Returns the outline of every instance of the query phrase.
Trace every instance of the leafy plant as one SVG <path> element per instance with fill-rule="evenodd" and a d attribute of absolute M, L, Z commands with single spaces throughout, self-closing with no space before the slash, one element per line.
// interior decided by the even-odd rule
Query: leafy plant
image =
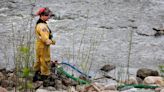
<path fill-rule="evenodd" d="M 23 69 L 23 77 L 28 77 L 30 73 L 30 72 L 29 68 L 25 67 Z"/>
<path fill-rule="evenodd" d="M 159 65 L 159 69 L 161 76 L 164 76 L 164 65 Z"/>

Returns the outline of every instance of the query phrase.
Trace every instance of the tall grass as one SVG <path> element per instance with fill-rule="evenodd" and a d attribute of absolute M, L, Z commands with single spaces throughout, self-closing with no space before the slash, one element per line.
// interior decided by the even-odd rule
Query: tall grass
<path fill-rule="evenodd" d="M 32 66 L 35 59 L 34 56 L 34 35 L 33 37 L 34 31 L 33 26 L 35 26 L 31 23 L 33 22 L 33 18 L 32 15 L 35 4 L 36 1 L 34 1 L 30 0 L 31 6 L 31 12 L 30 17 L 27 17 L 23 18 L 22 16 L 23 21 L 21 25 L 22 25 L 21 31 L 15 29 L 18 29 L 16 25 L 13 22 L 12 25 L 12 38 L 13 54 L 13 58 L 15 66 L 15 74 L 17 77 L 16 81 L 17 80 L 15 88 L 15 92 L 18 90 L 25 92 L 33 91 L 32 80 Z M 21 80 L 19 79 L 22 78 Z"/>
<path fill-rule="evenodd" d="M 129 81 L 129 77 L 130 73 L 129 75 L 130 62 L 131 55 L 132 43 L 133 30 L 130 30 L 129 37 L 129 49 L 128 47 L 129 51 L 128 49 L 128 55 L 127 68 L 127 77 Z"/>

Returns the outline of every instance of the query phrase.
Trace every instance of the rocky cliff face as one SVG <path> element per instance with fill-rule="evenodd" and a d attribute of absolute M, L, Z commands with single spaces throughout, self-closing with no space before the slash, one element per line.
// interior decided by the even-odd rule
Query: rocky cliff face
<path fill-rule="evenodd" d="M 73 63 L 77 63 L 81 66 L 86 66 L 85 64 L 92 69 L 97 69 L 103 65 L 109 63 L 114 64 L 118 66 L 122 65 L 127 67 L 128 59 L 129 57 L 130 67 L 135 68 L 143 67 L 156 68 L 160 64 L 164 64 L 164 43 L 163 45 L 164 36 L 154 37 L 155 31 L 151 28 L 164 28 L 164 0 L 48 0 L 50 1 L 44 0 L 33 0 L 29 1 L 23 0 L 1 0 L 0 15 L 1 22 L 0 23 L 0 33 L 1 42 L 0 40 L 1 48 L 0 56 L 1 66 L 7 63 L 12 64 L 8 66 L 13 66 L 12 42 L 13 39 L 8 38 L 13 36 L 11 33 L 12 28 L 18 32 L 20 31 L 21 34 L 28 32 L 28 28 L 31 10 L 31 6 L 35 4 L 34 9 L 32 12 L 35 13 L 39 7 L 48 7 L 58 16 L 58 20 L 51 19 L 48 23 L 53 32 L 56 32 L 58 35 L 58 39 L 56 45 L 51 47 L 52 59 L 57 59 L 61 61 L 69 61 Z M 32 22 L 33 30 L 36 20 L 39 18 L 35 17 Z M 6 56 L 9 60 L 5 60 Z M 36 2 L 32 5 L 31 2 Z M 129 52 L 130 48 L 132 50 Z M 130 52 L 130 57 L 128 56 Z"/>

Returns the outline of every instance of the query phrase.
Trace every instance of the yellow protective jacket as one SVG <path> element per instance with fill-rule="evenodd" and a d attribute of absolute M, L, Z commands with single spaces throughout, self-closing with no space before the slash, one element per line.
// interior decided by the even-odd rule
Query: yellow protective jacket
<path fill-rule="evenodd" d="M 41 73 L 41 75 L 49 75 L 50 73 L 50 59 L 51 61 L 50 54 L 50 45 L 47 45 L 46 42 L 47 40 L 51 40 L 53 45 L 54 43 L 55 45 L 55 41 L 53 41 L 50 39 L 51 33 L 50 29 L 49 29 L 47 24 L 45 23 L 47 22 L 45 22 L 40 19 L 35 28 L 36 38 L 36 44 L 35 42 L 36 48 L 36 62 L 34 64 L 34 68 L 36 71 L 40 71 Z"/>

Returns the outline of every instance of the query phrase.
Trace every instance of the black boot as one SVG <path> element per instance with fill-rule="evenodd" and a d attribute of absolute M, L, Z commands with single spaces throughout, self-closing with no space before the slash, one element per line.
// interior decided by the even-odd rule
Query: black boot
<path fill-rule="evenodd" d="M 40 76 L 40 72 L 38 71 L 36 71 L 33 77 L 33 82 L 35 82 L 39 80 L 41 78 L 39 78 Z"/>
<path fill-rule="evenodd" d="M 49 85 L 50 80 L 49 82 L 48 77 L 49 76 L 44 75 L 41 75 L 41 79 L 43 82 L 43 87 L 48 87 Z"/>
<path fill-rule="evenodd" d="M 48 76 L 46 75 L 41 75 L 41 76 L 40 80 L 43 81 L 48 79 Z"/>

